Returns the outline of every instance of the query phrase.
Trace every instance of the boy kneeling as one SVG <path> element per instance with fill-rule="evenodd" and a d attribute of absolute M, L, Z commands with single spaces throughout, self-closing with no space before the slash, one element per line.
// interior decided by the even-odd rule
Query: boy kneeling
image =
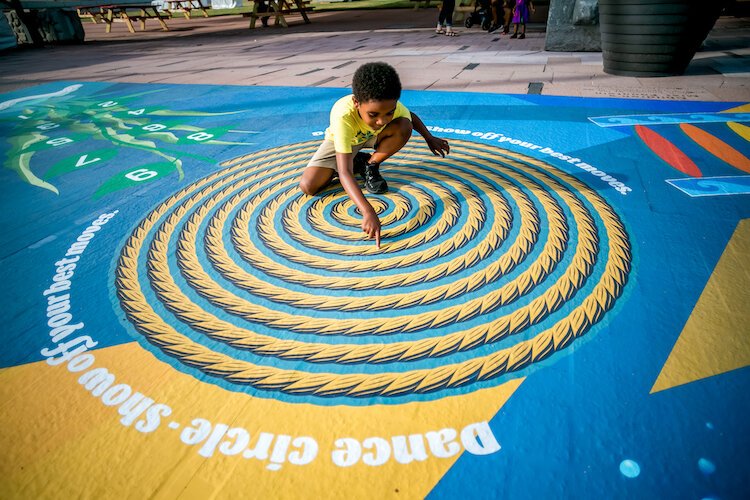
<path fill-rule="evenodd" d="M 362 230 L 380 246 L 381 225 L 377 214 L 363 194 L 354 176 L 362 177 L 365 187 L 370 193 L 381 194 L 387 192 L 387 184 L 379 172 L 380 164 L 401 149 L 407 143 L 414 129 L 423 137 L 433 154 L 444 157 L 450 151 L 448 141 L 433 136 L 416 114 L 412 113 L 400 102 L 401 84 L 396 70 L 386 63 L 378 62 L 361 65 L 355 72 L 352 83 L 352 95 L 341 98 L 333 105 L 330 115 L 330 124 L 325 133 L 325 139 L 306 166 L 300 181 L 300 188 L 305 194 L 314 195 L 327 186 L 337 173 L 344 189 L 363 216 Z M 373 154 L 361 152 L 365 148 L 374 148 Z"/>

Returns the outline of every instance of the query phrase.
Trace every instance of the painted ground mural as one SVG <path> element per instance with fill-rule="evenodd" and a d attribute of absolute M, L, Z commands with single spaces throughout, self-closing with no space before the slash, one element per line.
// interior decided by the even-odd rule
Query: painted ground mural
<path fill-rule="evenodd" d="M 390 192 L 367 196 L 383 222 L 382 248 L 362 237 L 357 210 L 337 182 L 313 198 L 299 192 L 298 177 L 322 138 L 330 107 L 347 89 L 186 86 L 59 82 L 0 96 L 2 179 L 4 346 L 0 357 L 2 497 L 159 497 L 654 498 L 740 498 L 750 490 L 750 400 L 750 105 L 423 92 L 405 92 L 401 100 L 452 146 L 448 158 L 434 157 L 418 135 L 382 167 Z"/>

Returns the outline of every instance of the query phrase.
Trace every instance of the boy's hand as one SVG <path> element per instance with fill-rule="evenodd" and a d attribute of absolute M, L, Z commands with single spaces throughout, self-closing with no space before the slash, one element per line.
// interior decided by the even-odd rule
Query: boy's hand
<path fill-rule="evenodd" d="M 443 157 L 450 152 L 450 148 L 447 140 L 432 136 L 425 140 L 429 148 L 435 156 L 439 156 Z"/>
<path fill-rule="evenodd" d="M 381 223 L 375 211 L 365 197 L 353 175 L 353 155 L 350 153 L 337 153 L 336 154 L 337 167 L 340 181 L 347 194 L 363 215 L 363 220 L 361 226 L 363 232 L 367 234 L 370 239 L 374 238 L 378 249 L 380 249 L 380 241 Z"/>
<path fill-rule="evenodd" d="M 374 211 L 369 211 L 364 214 L 363 218 L 362 227 L 363 232 L 367 233 L 369 238 L 375 238 L 377 248 L 380 249 L 380 242 L 381 224 L 379 219 L 377 215 Z"/>

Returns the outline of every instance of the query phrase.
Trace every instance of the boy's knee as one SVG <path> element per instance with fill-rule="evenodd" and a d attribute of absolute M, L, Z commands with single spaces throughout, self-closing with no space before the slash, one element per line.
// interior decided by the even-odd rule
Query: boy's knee
<path fill-rule="evenodd" d="M 302 192 L 307 195 L 312 196 L 317 192 L 317 191 L 310 181 L 306 179 L 302 179 L 299 183 L 299 187 Z"/>
<path fill-rule="evenodd" d="M 392 123 L 395 123 L 396 130 L 399 135 L 407 140 L 411 136 L 413 129 L 412 121 L 404 117 L 393 119 Z"/>

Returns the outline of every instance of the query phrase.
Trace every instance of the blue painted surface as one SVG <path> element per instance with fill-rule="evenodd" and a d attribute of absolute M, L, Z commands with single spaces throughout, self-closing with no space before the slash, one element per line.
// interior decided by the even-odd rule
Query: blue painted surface
<path fill-rule="evenodd" d="M 547 161 L 596 189 L 619 214 L 629 233 L 634 254 L 633 271 L 624 296 L 591 337 L 530 375 L 519 390 L 490 422 L 503 450 L 490 456 L 463 455 L 430 494 L 433 498 L 683 498 L 742 498 L 750 489 L 750 427 L 748 423 L 750 371 L 747 367 L 653 395 L 648 394 L 739 221 L 750 217 L 747 178 L 680 135 L 676 125 L 660 125 L 659 132 L 669 136 L 698 163 L 706 179 L 682 178 L 643 145 L 630 127 L 600 127 L 592 117 L 692 114 L 712 117 L 741 103 L 672 102 L 406 91 L 401 100 L 441 137 L 497 145 Z M 207 116 L 152 115 L 149 123 L 164 123 L 185 135 L 195 131 L 179 127 L 189 125 L 206 130 L 230 129 L 217 139 L 245 144 L 164 143 L 162 149 L 182 158 L 182 175 L 175 171 L 155 180 L 95 198 L 96 189 L 126 170 L 163 159 L 151 151 L 119 144 L 112 159 L 51 178 L 60 194 L 28 184 L 9 168 L 3 169 L 0 202 L 3 232 L 0 259 L 6 272 L 0 300 L 7 305 L 1 368 L 42 360 L 39 350 L 48 345 L 44 293 L 51 285 L 56 263 L 85 228 L 102 213 L 119 212 L 91 241 L 75 270 L 70 314 L 98 336 L 99 348 L 133 341 L 134 335 L 113 303 L 112 276 L 116 254 L 137 222 L 174 192 L 218 170 L 221 162 L 252 152 L 319 138 L 327 123 L 329 107 L 346 89 L 181 86 L 179 103 L 169 99 L 175 86 L 86 83 L 69 95 L 39 100 L 27 97 L 58 92 L 74 82 L 58 82 L 0 96 L 0 134 L 4 140 L 39 130 L 39 120 L 55 118 L 62 126 L 47 131 L 49 139 L 74 138 L 74 142 L 39 150 L 30 166 L 39 177 L 62 159 L 113 147 L 111 142 L 86 136 L 87 126 L 95 119 L 82 113 L 110 100 L 126 101 L 129 110 L 199 111 L 230 114 Z M 749 154 L 747 141 L 722 129 L 709 129 L 738 150 Z M 579 165 L 584 161 L 629 188 L 619 190 Z M 725 195 L 699 197 L 708 184 Z M 8 161 L 12 143 L 3 140 L 0 155 Z M 24 109 L 32 110 L 31 118 L 20 118 Z M 531 151 L 523 142 L 542 146 Z M 552 157 L 546 149 L 570 158 Z"/>

